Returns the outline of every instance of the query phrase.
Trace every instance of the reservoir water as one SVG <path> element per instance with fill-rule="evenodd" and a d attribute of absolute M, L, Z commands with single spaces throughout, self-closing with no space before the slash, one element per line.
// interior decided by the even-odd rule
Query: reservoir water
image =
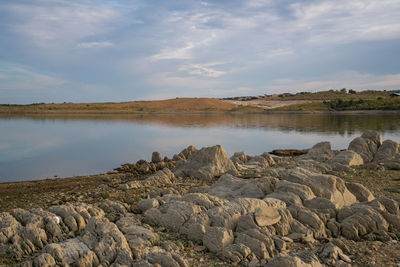
<path fill-rule="evenodd" d="M 0 115 L 0 182 L 19 181 L 102 173 L 112 170 L 124 163 L 135 162 L 140 159 L 150 160 L 152 151 L 159 151 L 164 156 L 171 157 L 189 145 L 193 145 L 198 148 L 221 144 L 229 155 L 240 150 L 252 156 L 276 149 L 292 148 L 301 149 L 308 148 L 320 141 L 330 141 L 334 149 L 344 149 L 352 139 L 366 130 L 379 130 L 385 139 L 390 139 L 400 142 L 400 118 L 399 114 L 353 115 L 325 114 L 141 114 L 139 115 L 40 115 L 20 116 Z"/>

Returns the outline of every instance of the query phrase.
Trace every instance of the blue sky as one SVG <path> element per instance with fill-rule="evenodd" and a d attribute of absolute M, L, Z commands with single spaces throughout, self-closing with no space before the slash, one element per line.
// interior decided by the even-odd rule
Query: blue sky
<path fill-rule="evenodd" d="M 400 89 L 400 0 L 274 1 L 270 0 L 224 1 L 151 1 L 88 1 L 58 0 L 12 1 L 0 0 L 0 103 L 124 101 L 181 97 L 217 97 L 335 89 L 346 87 L 358 90 L 373 89 Z"/>

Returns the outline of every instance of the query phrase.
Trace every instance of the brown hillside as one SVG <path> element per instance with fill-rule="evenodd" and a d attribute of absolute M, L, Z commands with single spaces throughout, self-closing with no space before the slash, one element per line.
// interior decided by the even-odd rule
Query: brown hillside
<path fill-rule="evenodd" d="M 138 107 L 142 107 L 146 109 L 165 110 L 230 110 L 236 107 L 236 105 L 214 98 L 174 98 L 176 99 L 171 99 L 155 101 L 139 101 L 131 102 L 130 104 Z"/>
<path fill-rule="evenodd" d="M 21 112 L 25 113 L 34 112 L 49 112 L 53 113 L 62 112 L 80 112 L 84 113 L 109 112 L 125 112 L 148 111 L 223 111 L 235 109 L 236 105 L 216 98 L 176 98 L 174 99 L 147 101 L 136 101 L 117 103 L 69 103 L 18 105 L 0 105 L 0 112 Z"/>

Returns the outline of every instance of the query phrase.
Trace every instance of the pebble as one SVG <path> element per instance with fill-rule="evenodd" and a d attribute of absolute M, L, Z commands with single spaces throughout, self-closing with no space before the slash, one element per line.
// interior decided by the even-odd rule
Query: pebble
<path fill-rule="evenodd" d="M 198 252 L 204 251 L 206 247 L 204 246 L 196 246 L 195 245 L 194 250 Z"/>

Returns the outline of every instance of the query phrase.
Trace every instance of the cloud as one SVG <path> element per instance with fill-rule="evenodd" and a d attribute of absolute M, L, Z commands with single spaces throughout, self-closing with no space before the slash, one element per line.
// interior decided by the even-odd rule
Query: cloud
<path fill-rule="evenodd" d="M 306 79 L 279 79 L 271 81 L 266 87 L 272 90 L 292 92 L 326 90 L 333 89 L 350 88 L 358 90 L 379 89 L 383 89 L 400 88 L 400 74 L 379 75 L 367 73 L 362 73 L 355 71 L 348 71 L 324 76 L 322 77 L 317 77 Z"/>
<path fill-rule="evenodd" d="M 147 83 L 150 84 L 163 87 L 167 89 L 180 89 L 184 88 L 187 90 L 188 88 L 193 89 L 206 89 L 211 87 L 215 87 L 221 84 L 218 80 L 203 79 L 195 77 L 191 77 L 179 76 L 172 72 L 161 72 L 150 76 L 147 80 Z M 199 95 L 204 93 L 198 91 L 193 93 L 199 94 Z"/>
<path fill-rule="evenodd" d="M 0 8 L 8 13 L 21 18 L 18 22 L 10 26 L 11 30 L 23 36 L 38 46 L 43 47 L 58 47 L 70 44 L 75 44 L 79 41 L 89 37 L 107 33 L 115 27 L 117 22 L 121 22 L 121 13 L 113 6 L 109 4 L 97 3 L 94 5 L 86 1 L 78 2 L 59 0 L 61 1 L 42 1 L 35 4 L 20 4 L 15 3 L 1 6 Z"/>
<path fill-rule="evenodd" d="M 400 38 L 400 24 L 398 21 L 398 15 L 400 11 L 399 1 L 395 0 L 369 1 L 357 0 L 351 1 L 341 0 L 337 1 L 304 2 L 293 4 L 290 7 L 295 17 L 291 24 L 292 28 L 291 35 L 294 31 L 305 32 L 309 33 L 306 41 L 317 44 L 332 42 L 341 43 L 347 43 L 357 41 L 362 41 L 387 40 Z"/>
<path fill-rule="evenodd" d="M 61 86 L 67 83 L 65 80 L 57 77 L 52 76 L 48 74 L 39 73 L 24 67 L 25 66 L 10 65 L 0 64 L 0 75 L 4 77 L 2 82 L 0 85 L 0 90 L 44 90 Z"/>
<path fill-rule="evenodd" d="M 113 46 L 115 45 L 111 42 L 106 41 L 102 42 L 86 42 L 80 43 L 76 46 L 78 47 L 81 48 L 104 48 Z"/>
<path fill-rule="evenodd" d="M 184 71 L 192 75 L 196 75 L 200 76 L 211 77 L 215 78 L 221 76 L 228 73 L 226 72 L 213 69 L 215 68 L 210 68 L 212 67 L 225 64 L 226 63 L 222 63 L 214 62 L 216 63 L 198 64 L 193 64 L 182 66 L 179 70 Z"/>

